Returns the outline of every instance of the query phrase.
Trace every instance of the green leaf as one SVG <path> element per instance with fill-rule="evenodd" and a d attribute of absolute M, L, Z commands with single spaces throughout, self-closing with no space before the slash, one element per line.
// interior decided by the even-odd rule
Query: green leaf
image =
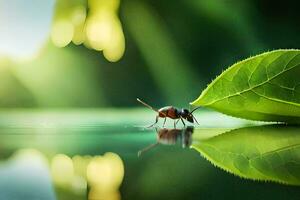
<path fill-rule="evenodd" d="M 263 126 L 251 127 L 237 129 L 203 140 L 195 138 L 192 147 L 196 150 L 214 165 L 241 177 L 256 180 L 273 181 L 286 184 L 295 185 L 300 185 L 300 128 L 295 126 L 277 125 L 267 125 Z M 202 134 L 201 130 L 199 129 L 194 132 L 196 136 Z"/>
<path fill-rule="evenodd" d="M 203 106 L 212 108 L 222 113 L 237 117 L 248 119 L 266 121 L 278 121 L 290 123 L 300 123 L 300 50 L 277 50 L 270 52 L 264 53 L 244 60 L 233 65 L 216 78 L 202 93 L 198 99 L 191 103 L 193 106 Z"/>

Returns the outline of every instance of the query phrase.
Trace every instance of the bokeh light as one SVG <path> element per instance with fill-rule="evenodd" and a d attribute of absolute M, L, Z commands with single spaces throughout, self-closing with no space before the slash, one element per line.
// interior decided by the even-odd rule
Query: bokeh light
<path fill-rule="evenodd" d="M 62 188 L 71 192 L 78 195 L 85 195 L 88 191 L 88 199 L 97 199 L 114 200 L 121 199 L 121 195 L 119 191 L 119 188 L 123 180 L 124 174 L 124 167 L 123 162 L 119 156 L 114 153 L 109 152 L 101 156 L 93 156 L 85 155 L 87 156 L 76 155 L 71 158 L 64 154 L 58 154 L 53 157 L 51 161 L 51 171 L 53 182 L 55 187 Z"/>
<path fill-rule="evenodd" d="M 74 33 L 74 28 L 72 23 L 71 23 L 67 20 L 57 20 L 53 25 L 52 27 L 51 38 L 54 44 L 58 47 L 64 47 L 69 44 L 72 40 Z"/>
<path fill-rule="evenodd" d="M 51 36 L 52 42 L 58 47 L 64 47 L 72 41 L 74 44 L 78 45 L 84 43 L 85 47 L 91 48 L 97 51 L 103 51 L 103 54 L 106 59 L 112 62 L 116 62 L 123 56 L 125 49 L 125 40 L 122 28 L 122 26 L 117 14 L 120 2 L 119 0 L 112 0 L 108 1 L 100 0 L 80 0 L 71 2 L 68 0 L 57 0 L 56 13 L 52 27 Z"/>
<path fill-rule="evenodd" d="M 95 156 L 89 164 L 87 170 L 87 179 L 90 185 L 95 186 L 107 191 L 110 190 L 117 190 L 120 185 L 123 179 L 124 173 L 124 169 L 122 161 L 118 155 L 113 153 L 107 153 L 103 156 Z"/>
<path fill-rule="evenodd" d="M 15 152 L 13 156 L 12 157 L 13 160 L 18 161 L 16 160 L 21 161 L 26 163 L 30 163 L 33 166 L 38 163 L 43 163 L 45 166 L 48 165 L 48 162 L 46 157 L 39 151 L 35 149 L 27 148 L 25 149 L 21 149 Z"/>
<path fill-rule="evenodd" d="M 54 156 L 51 163 L 51 171 L 54 183 L 58 185 L 58 186 L 67 187 L 72 184 L 72 183 L 74 176 L 74 168 L 73 164 L 72 159 L 67 156 L 63 154 L 59 154 L 55 156 Z"/>
<path fill-rule="evenodd" d="M 100 189 L 102 188 L 92 187 L 90 191 L 88 197 L 89 200 L 119 200 L 121 199 L 121 195 L 119 191 L 112 191 L 104 192 Z"/>
<path fill-rule="evenodd" d="M 102 156 L 97 156 L 92 159 L 87 168 L 87 179 L 91 189 L 89 195 L 89 199 L 112 199 L 110 200 L 120 199 L 121 197 L 118 190 L 122 182 L 124 175 L 124 168 L 123 163 L 121 159 L 117 154 L 113 153 L 107 153 Z"/>

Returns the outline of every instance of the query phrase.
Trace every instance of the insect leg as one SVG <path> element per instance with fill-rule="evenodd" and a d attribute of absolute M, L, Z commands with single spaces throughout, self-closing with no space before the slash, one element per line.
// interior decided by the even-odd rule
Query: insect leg
<path fill-rule="evenodd" d="M 174 128 L 176 128 L 176 126 L 180 119 L 176 120 L 174 120 Z"/>
<path fill-rule="evenodd" d="M 166 121 L 166 117 L 164 119 L 163 126 L 164 128 Z"/>
<path fill-rule="evenodd" d="M 146 128 L 148 128 L 152 127 L 159 122 L 158 121 L 159 116 L 156 116 L 156 118 L 155 122 L 151 125 Z"/>
<path fill-rule="evenodd" d="M 181 118 L 180 118 L 184 126 L 186 126 L 186 125 L 183 119 Z"/>

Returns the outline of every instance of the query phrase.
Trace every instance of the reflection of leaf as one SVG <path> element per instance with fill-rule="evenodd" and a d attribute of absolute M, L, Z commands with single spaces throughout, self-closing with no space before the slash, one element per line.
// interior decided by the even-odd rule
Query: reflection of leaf
<path fill-rule="evenodd" d="M 220 135 L 204 140 L 194 140 L 192 147 L 198 151 L 213 164 L 227 171 L 239 176 L 246 178 L 258 180 L 267 180 L 294 185 L 300 185 L 300 127 L 296 127 L 280 125 L 270 125 L 268 126 L 261 126 L 236 129 Z M 196 130 L 195 134 L 201 134 L 200 130 Z"/>
<path fill-rule="evenodd" d="M 224 72 L 218 77 L 205 89 L 197 100 L 192 103 L 193 105 L 210 107 L 226 114 L 242 118 L 267 121 L 300 122 L 300 50 L 278 50 L 276 51 L 268 52 L 242 61 L 235 64 Z"/>

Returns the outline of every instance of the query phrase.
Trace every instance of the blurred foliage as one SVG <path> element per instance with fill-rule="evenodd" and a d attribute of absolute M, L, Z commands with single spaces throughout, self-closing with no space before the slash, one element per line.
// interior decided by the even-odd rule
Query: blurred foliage
<path fill-rule="evenodd" d="M 63 29 L 57 29 L 63 36 L 63 43 L 55 45 L 64 46 L 72 41 L 77 45 L 83 43 L 87 48 L 71 44 L 63 48 L 57 48 L 48 40 L 39 55 L 29 61 L 22 61 L 10 60 L 9 65 L 4 62 L 0 62 L 2 73 L 11 75 L 13 83 L 1 81 L 0 95 L 2 107 L 23 105 L 44 107 L 53 106 L 75 107 L 82 106 L 132 106 L 137 105 L 134 98 L 139 97 L 146 100 L 156 107 L 167 104 L 185 107 L 192 100 L 196 98 L 201 90 L 218 74 L 225 68 L 238 60 L 269 50 L 284 48 L 299 48 L 300 40 L 298 36 L 300 29 L 298 2 L 290 0 L 286 2 L 271 2 L 267 0 L 243 1 L 234 0 L 176 1 L 124 0 L 120 2 L 116 0 L 114 9 L 108 9 L 102 1 L 78 1 L 58 0 L 55 9 L 54 14 L 51 40 L 56 29 L 56 22 L 63 20 Z M 126 41 L 126 50 L 122 58 L 117 62 L 111 63 L 106 60 L 116 61 L 123 53 L 124 41 L 119 43 L 119 47 L 114 46 L 115 39 L 103 39 L 101 35 L 111 35 L 107 38 L 117 38 L 112 34 L 95 31 L 97 42 L 106 41 L 104 44 L 120 50 L 111 50 L 118 53 L 114 54 L 109 48 L 92 46 L 89 42 L 85 29 L 94 18 L 101 24 L 104 6 L 110 14 L 107 23 L 116 28 L 116 32 L 124 34 Z M 18 93 L 18 98 L 2 90 L 11 87 L 11 94 Z M 104 58 L 96 51 L 92 51 L 88 48 L 99 50 L 103 49 Z"/>
<path fill-rule="evenodd" d="M 94 68 L 99 67 L 93 63 L 93 60 L 88 58 L 88 52 L 81 52 L 80 49 L 74 51 L 68 48 L 58 49 L 52 46 L 48 46 L 38 58 L 31 61 L 25 61 L 13 67 L 14 74 L 23 85 L 31 91 L 38 106 L 48 107 L 75 106 L 79 107 L 96 106 L 100 104 L 105 105 L 101 91 L 96 91 L 97 85 L 99 84 L 97 75 Z"/>

